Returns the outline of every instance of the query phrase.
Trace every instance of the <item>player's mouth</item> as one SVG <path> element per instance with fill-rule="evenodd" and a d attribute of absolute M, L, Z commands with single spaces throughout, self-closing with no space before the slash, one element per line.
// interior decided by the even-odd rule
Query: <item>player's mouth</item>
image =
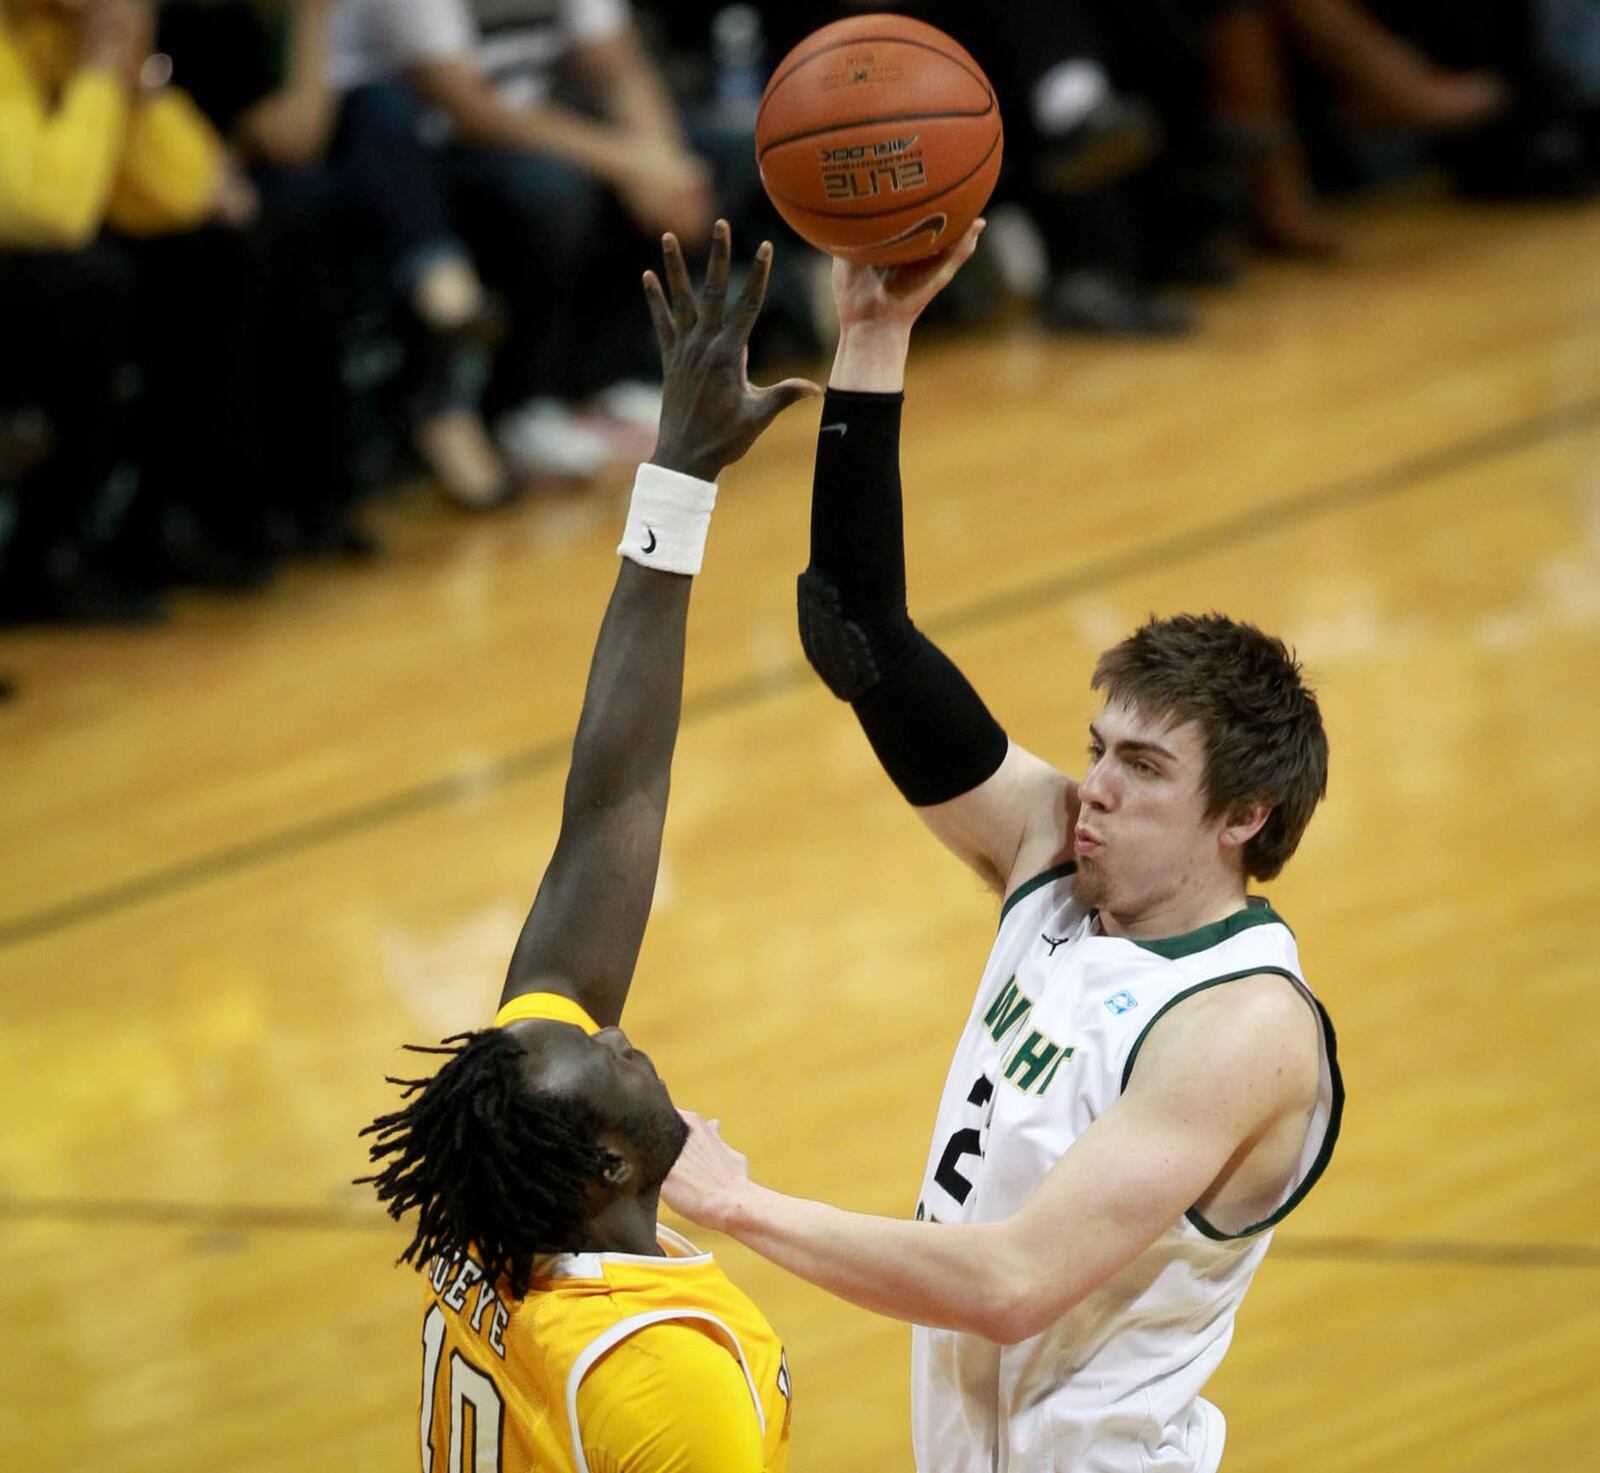
<path fill-rule="evenodd" d="M 1080 858 L 1092 856 L 1102 849 L 1102 841 L 1088 830 L 1078 827 L 1074 832 L 1074 854 Z"/>

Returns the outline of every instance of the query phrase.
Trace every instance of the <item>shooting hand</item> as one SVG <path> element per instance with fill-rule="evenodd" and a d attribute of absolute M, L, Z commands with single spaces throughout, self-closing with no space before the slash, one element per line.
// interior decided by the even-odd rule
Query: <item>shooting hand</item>
<path fill-rule="evenodd" d="M 899 328 L 908 333 L 918 316 L 972 256 L 986 222 L 978 218 L 957 243 L 931 258 L 901 266 L 881 267 L 834 259 L 832 284 L 842 330 L 865 326 Z"/>

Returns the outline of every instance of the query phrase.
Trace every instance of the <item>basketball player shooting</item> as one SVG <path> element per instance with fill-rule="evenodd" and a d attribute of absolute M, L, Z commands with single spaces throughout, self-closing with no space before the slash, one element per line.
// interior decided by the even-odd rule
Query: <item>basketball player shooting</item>
<path fill-rule="evenodd" d="M 402 1081 L 407 1103 L 369 1126 L 376 1192 L 394 1218 L 415 1211 L 415 1234 L 400 1258 L 427 1273 L 419 1434 L 421 1468 L 538 1469 L 561 1473 L 775 1473 L 787 1463 L 789 1379 L 780 1342 L 758 1309 L 723 1276 L 711 1257 L 656 1224 L 659 1187 L 688 1133 L 654 1067 L 619 1028 L 654 892 L 680 708 L 687 612 L 722 468 L 739 459 L 784 408 L 821 390 L 799 379 L 754 389 L 744 374 L 744 349 L 761 307 L 773 249 L 765 242 L 731 304 L 729 229 L 719 220 L 698 305 L 676 239 L 664 237 L 666 289 L 652 272 L 644 284 L 665 367 L 664 405 L 655 453 L 640 469 L 620 550 L 623 560 L 593 656 L 555 849 L 512 957 L 493 1027 L 445 1040 L 443 1065 L 430 1079 Z"/>
<path fill-rule="evenodd" d="M 850 703 L 885 771 L 939 839 L 1003 898 L 998 935 L 947 1078 L 914 1222 L 855 1214 L 757 1186 L 745 1162 L 700 1117 L 664 1193 L 670 1206 L 854 1304 L 913 1323 L 913 1443 L 923 1472 L 1212 1473 L 1222 1457 L 1224 1420 L 1199 1394 L 1229 1345 L 1236 1311 L 1277 1223 L 1306 1195 L 1329 1162 L 1343 1106 L 1332 1026 L 1305 984 L 1291 930 L 1246 884 L 1275 876 L 1293 853 L 1326 784 L 1327 745 L 1316 701 L 1282 642 L 1219 615 L 1154 618 L 1099 658 L 1091 682 L 1104 700 L 1089 726 L 1087 768 L 1079 783 L 1011 742 L 959 671 L 907 617 L 898 450 L 905 367 L 913 322 L 973 251 L 982 223 L 932 261 L 887 269 L 835 262 L 833 283 L 843 329 L 818 436 L 810 565 L 799 581 L 800 635 L 809 660 L 833 693 Z"/>

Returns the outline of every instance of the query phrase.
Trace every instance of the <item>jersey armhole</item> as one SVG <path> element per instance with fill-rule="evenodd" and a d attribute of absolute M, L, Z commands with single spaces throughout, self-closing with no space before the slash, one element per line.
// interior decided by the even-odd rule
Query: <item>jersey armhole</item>
<path fill-rule="evenodd" d="M 997 923 L 997 930 L 1002 927 L 1010 914 L 1019 903 L 1039 889 L 1058 880 L 1074 874 L 1077 867 L 1075 861 L 1067 861 L 1056 865 L 1021 883 L 1004 900 Z"/>
<path fill-rule="evenodd" d="M 586 1378 L 603 1357 L 633 1336 L 653 1325 L 675 1323 L 691 1326 L 723 1345 L 736 1361 L 755 1414 L 760 1439 L 764 1441 L 767 1429 L 765 1409 L 739 1340 L 722 1320 L 704 1311 L 688 1309 L 665 1309 L 636 1315 L 613 1325 L 585 1347 L 569 1373 L 566 1390 L 566 1407 L 570 1439 L 576 1464 L 576 1473 L 591 1473 L 584 1448 L 578 1410 L 579 1392 Z"/>
<path fill-rule="evenodd" d="M 1202 991 L 1251 976 L 1276 974 L 1289 980 L 1313 1008 L 1322 1032 L 1322 1046 L 1330 1075 L 1331 1095 L 1328 1117 L 1321 1144 L 1309 1168 L 1282 1204 L 1268 1217 L 1237 1232 L 1226 1232 L 1212 1225 L 1195 1206 L 1187 1210 L 1184 1217 L 1199 1233 L 1214 1241 L 1235 1241 L 1254 1236 L 1276 1226 L 1308 1195 L 1327 1168 L 1340 1133 L 1345 1094 L 1337 1058 L 1337 1039 L 1331 1019 L 1325 1008 L 1298 977 L 1283 967 L 1259 965 L 1196 983 L 1173 996 L 1149 1019 L 1135 1040 L 1123 1070 L 1118 1094 L 1125 1093 L 1141 1048 L 1156 1023 L 1175 1006 Z"/>

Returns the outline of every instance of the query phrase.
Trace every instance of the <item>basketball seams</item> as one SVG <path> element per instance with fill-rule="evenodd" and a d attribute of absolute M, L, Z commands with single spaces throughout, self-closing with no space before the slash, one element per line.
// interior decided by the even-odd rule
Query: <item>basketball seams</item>
<path fill-rule="evenodd" d="M 777 190 L 763 172 L 762 178 L 764 186 L 775 200 L 781 198 L 786 204 L 811 216 L 851 221 L 864 221 L 912 211 L 931 204 L 960 188 L 978 174 L 990 160 L 1002 142 L 1003 129 L 997 126 L 994 138 L 982 158 L 962 176 L 934 194 L 916 199 L 904 201 L 887 209 L 861 213 L 816 208 Z"/>
<path fill-rule="evenodd" d="M 949 46 L 960 50 L 960 56 L 929 42 L 896 35 L 872 35 L 852 38 L 831 43 L 809 54 L 769 81 L 758 110 L 758 118 L 783 84 L 796 72 L 817 58 L 834 51 L 860 45 L 890 43 L 908 46 L 928 51 L 949 61 L 970 76 L 992 96 L 992 91 L 986 78 L 977 67 L 975 60 L 951 38 L 946 38 Z"/>
<path fill-rule="evenodd" d="M 758 152 L 758 162 L 774 149 L 792 143 L 838 131 L 886 124 L 957 118 L 980 119 L 995 111 L 995 99 L 991 93 L 987 105 L 979 111 L 962 110 L 924 111 L 877 115 L 860 119 L 850 119 L 817 127 L 771 140 Z"/>

